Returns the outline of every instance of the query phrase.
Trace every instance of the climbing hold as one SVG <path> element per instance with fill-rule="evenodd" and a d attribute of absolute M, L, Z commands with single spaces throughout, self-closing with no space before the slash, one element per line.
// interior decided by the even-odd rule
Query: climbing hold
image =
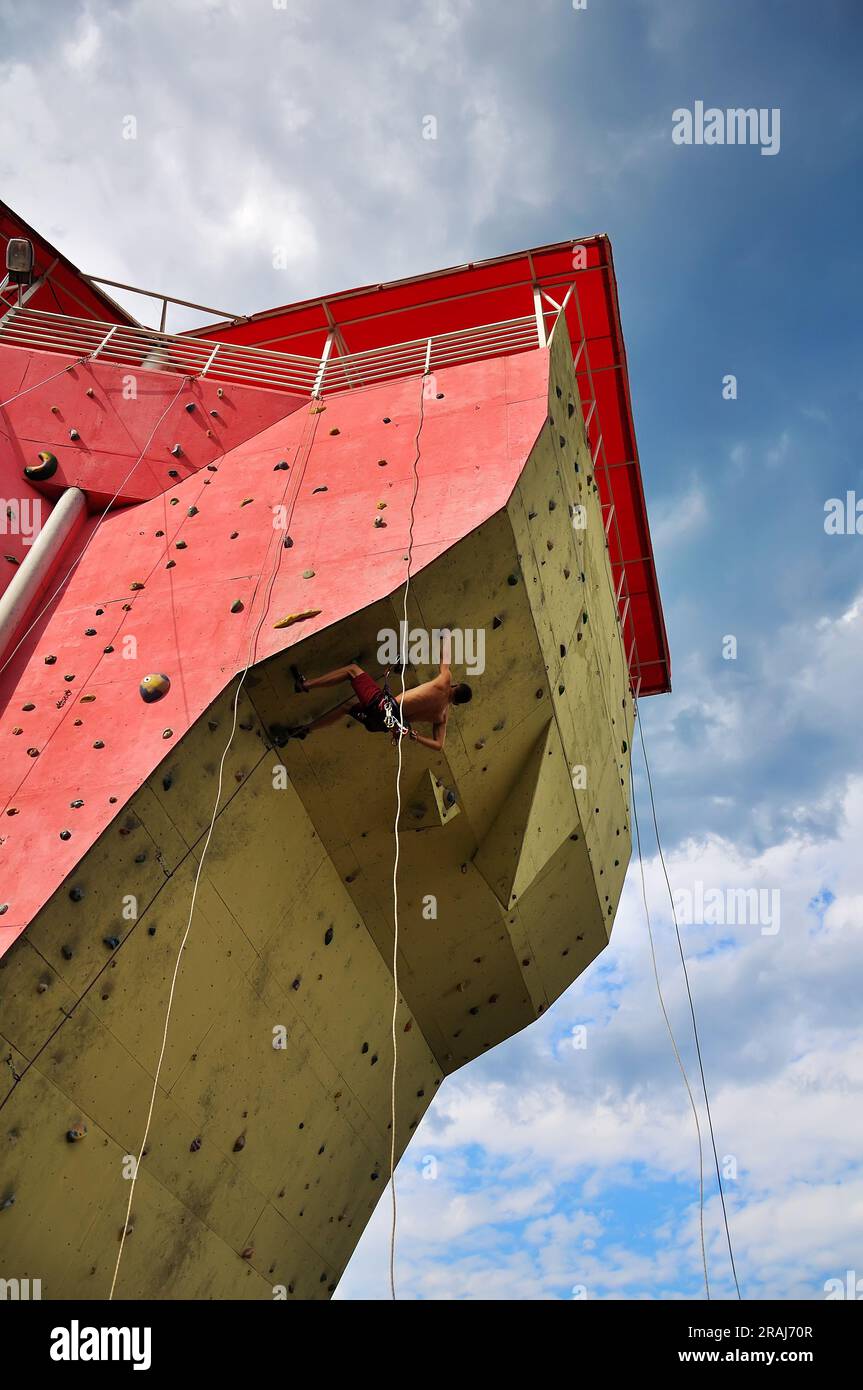
<path fill-rule="evenodd" d="M 97 629 L 89 628 L 85 630 L 84 635 L 89 636 L 97 635 L 96 630 Z"/>
<path fill-rule="evenodd" d="M 8 562 L 14 565 L 18 565 L 19 562 L 16 556 L 8 555 L 8 554 L 4 556 Z"/>
<path fill-rule="evenodd" d="M 81 799 L 76 799 L 70 803 L 70 808 L 75 809 L 79 809 L 84 806 L 84 801 Z"/>
<path fill-rule="evenodd" d="M 293 548 L 293 539 L 289 536 L 285 536 L 283 543 L 283 548 L 288 549 Z"/>
<path fill-rule="evenodd" d="M 386 528 L 387 524 L 381 516 L 374 518 L 374 527 L 380 529 Z"/>
<path fill-rule="evenodd" d="M 309 579 L 315 576 L 315 571 L 311 569 L 308 569 L 303 571 L 302 577 L 305 579 Z"/>
<path fill-rule="evenodd" d="M 118 948 L 120 944 L 119 938 L 115 936 L 109 936 L 104 938 L 103 939 L 103 944 L 110 949 L 114 950 Z"/>
<path fill-rule="evenodd" d="M 22 707 L 22 711 L 31 711 L 35 709 L 35 704 L 32 702 L 26 702 Z"/>
<path fill-rule="evenodd" d="M 8 807 L 6 813 L 7 815 L 11 816 L 19 814 L 18 808 Z M 5 911 L 5 907 L 3 910 Z"/>
<path fill-rule="evenodd" d="M 95 394 L 93 388 L 87 388 L 86 393 L 87 397 L 93 398 Z"/>
<path fill-rule="evenodd" d="M 113 645 L 109 645 L 103 648 L 103 653 L 108 654 L 113 653 L 114 649 Z"/>
<path fill-rule="evenodd" d="M 19 726 L 15 726 L 12 730 L 12 735 L 19 735 L 23 733 L 23 729 Z"/>
<path fill-rule="evenodd" d="M 282 460 L 274 466 L 273 471 L 284 471 L 288 470 L 289 466 L 288 461 Z"/>
<path fill-rule="evenodd" d="M 27 749 L 28 755 L 35 758 L 39 756 L 39 751 L 36 747 L 32 747 Z"/>
<path fill-rule="evenodd" d="M 137 863 L 141 863 L 146 862 L 146 852 L 142 851 L 136 854 L 134 862 Z"/>
<path fill-rule="evenodd" d="M 536 518 L 537 514 L 535 511 L 529 511 L 528 516 L 528 520 L 532 520 Z"/>
<path fill-rule="evenodd" d="M 379 467 L 383 467 L 388 465 L 388 459 L 382 458 L 377 461 Z"/>
<path fill-rule="evenodd" d="M 324 938 L 324 944 L 327 945 L 331 944 L 334 935 L 334 931 L 332 926 L 330 926 L 325 933 Z"/>
<path fill-rule="evenodd" d="M 59 406 L 55 405 L 50 406 L 51 413 L 60 414 Z"/>
<path fill-rule="evenodd" d="M 548 507 L 549 512 L 553 512 L 556 508 L 556 504 L 553 499 L 549 500 Z"/>
<path fill-rule="evenodd" d="M 386 501 L 378 501 L 377 505 L 376 503 L 377 510 L 382 510 L 386 509 L 387 505 Z"/>
<path fill-rule="evenodd" d="M 77 441 L 80 437 L 78 430 L 74 428 L 70 428 L 69 433 L 69 437 L 71 441 Z"/>
<path fill-rule="evenodd" d="M 518 581 L 518 576 L 515 574 L 510 574 L 507 578 L 508 585 L 513 586 L 517 585 Z"/>
<path fill-rule="evenodd" d="M 232 603 L 230 612 L 237 613 L 242 612 L 244 608 L 244 604 L 241 600 L 237 599 Z"/>
<path fill-rule="evenodd" d="M 143 582 L 135 581 L 130 586 L 131 591 L 138 591 L 143 590 L 145 586 Z"/>
<path fill-rule="evenodd" d="M 336 436 L 340 434 L 340 430 L 336 427 L 329 430 L 330 436 Z"/>
<path fill-rule="evenodd" d="M 58 466 L 58 461 L 51 451 L 40 451 L 38 455 L 39 463 L 24 467 L 24 476 L 31 481 L 47 481 L 56 473 Z"/>
<path fill-rule="evenodd" d="M 156 934 L 156 927 L 151 925 L 148 929 L 148 935 L 152 937 Z"/>
<path fill-rule="evenodd" d="M 4 915 L 8 910 L 8 904 L 2 904 L 0 907 L 0 915 Z"/>
<path fill-rule="evenodd" d="M 183 540 L 175 542 L 175 548 L 182 550 L 187 548 L 187 542 Z"/>
<path fill-rule="evenodd" d="M 167 791 L 170 789 L 173 784 L 173 779 L 171 774 L 166 774 L 162 780 L 163 789 Z"/>
<path fill-rule="evenodd" d="M 244 499 L 241 503 L 241 507 L 244 507 L 252 502 L 253 502 L 253 498 L 249 497 Z"/>
<path fill-rule="evenodd" d="M 172 447 L 171 452 L 172 456 L 177 457 L 181 457 L 183 453 L 182 447 L 178 444 L 176 444 Z"/>
<path fill-rule="evenodd" d="M 224 390 L 222 388 L 218 388 L 217 391 L 217 395 L 219 398 L 223 398 L 224 394 Z"/>
<path fill-rule="evenodd" d="M 195 402 L 188 402 L 184 407 L 186 411 L 190 413 L 195 410 Z"/>
<path fill-rule="evenodd" d="M 485 746 L 485 740 L 486 739 L 482 738 L 475 742 L 475 749 L 480 750 Z"/>
<path fill-rule="evenodd" d="M 192 517 L 198 514 L 199 509 L 194 504 L 188 508 L 187 512 L 187 516 Z"/>
<path fill-rule="evenodd" d="M 179 497 L 174 497 L 170 499 L 170 505 L 174 506 L 179 504 Z"/>
<path fill-rule="evenodd" d="M 64 681 L 68 682 L 72 682 L 75 678 L 74 674 L 64 674 Z"/>
<path fill-rule="evenodd" d="M 493 727 L 493 731 L 496 732 L 502 731 L 505 726 L 505 719 L 500 719 Z"/>
<path fill-rule="evenodd" d="M 164 739 L 168 739 L 173 737 L 173 731 L 171 728 L 167 728 L 163 730 L 162 737 Z"/>
<path fill-rule="evenodd" d="M 202 1141 L 200 1137 L 196 1137 L 192 1142 L 190 1146 L 190 1152 L 194 1153 L 199 1151 L 202 1146 Z"/>
<path fill-rule="evenodd" d="M 498 616 L 494 616 L 492 624 L 492 628 L 495 630 L 499 629 L 502 625 L 502 619 Z"/>
<path fill-rule="evenodd" d="M 139 692 L 145 703 L 155 703 L 164 697 L 169 691 L 171 687 L 170 678 L 160 673 L 150 673 L 140 681 Z"/>
<path fill-rule="evenodd" d="M 234 539 L 238 538 L 239 534 L 237 531 L 233 531 L 230 535 L 229 539 Z"/>
<path fill-rule="evenodd" d="M 44 981 L 40 981 L 37 985 L 37 992 L 41 994 L 45 993 L 48 990 L 49 986 L 48 982 Z"/>
<path fill-rule="evenodd" d="M 168 476 L 174 480 L 180 476 L 177 470 L 172 469 L 168 471 Z"/>
<path fill-rule="evenodd" d="M 0 1203 L 0 1212 L 11 1208 L 14 1204 L 16 1199 L 14 1193 Z"/>
<path fill-rule="evenodd" d="M 52 665 L 56 663 L 57 658 L 53 655 L 49 655 L 44 658 L 44 663 L 47 665 Z"/>
<path fill-rule="evenodd" d="M 83 1121 L 79 1121 L 71 1128 L 66 1133 L 67 1142 L 72 1143 L 78 1142 L 86 1136 L 87 1132 L 87 1126 Z"/>
<path fill-rule="evenodd" d="M 76 886 L 70 890 L 69 895 L 72 902 L 80 902 L 84 896 L 84 890 L 81 888 Z"/>
<path fill-rule="evenodd" d="M 303 621 L 319 616 L 322 610 L 307 610 L 294 614 L 290 614 L 273 624 L 274 629 L 281 629 L 289 627 Z"/>
<path fill-rule="evenodd" d="M 64 945 L 61 949 L 61 953 L 63 957 L 67 961 L 72 959 L 74 953 L 71 947 Z"/>
<path fill-rule="evenodd" d="M 328 491 L 328 486 L 320 486 L 312 489 L 312 495 L 319 493 L 324 493 Z"/>
<path fill-rule="evenodd" d="M 452 788 L 446 788 L 444 795 L 444 802 L 448 809 L 457 804 L 457 794 Z"/>
<path fill-rule="evenodd" d="M 165 568 L 172 568 L 176 567 L 176 561 L 170 559 L 166 564 Z"/>
<path fill-rule="evenodd" d="M 439 392 L 437 393 L 436 394 L 436 399 L 440 399 L 444 398 L 444 394 L 443 392 Z"/>
<path fill-rule="evenodd" d="M 391 418 L 389 417 L 383 417 L 383 423 L 387 424 L 391 423 Z"/>
<path fill-rule="evenodd" d="M 240 1135 L 236 1140 L 233 1146 L 233 1152 L 239 1152 L 243 1150 L 246 1144 L 246 1139 L 244 1135 Z"/>
<path fill-rule="evenodd" d="M 242 1259 L 249 1261 L 253 1259 L 255 1254 L 254 1247 L 249 1246 L 244 1249 L 242 1253 Z"/>

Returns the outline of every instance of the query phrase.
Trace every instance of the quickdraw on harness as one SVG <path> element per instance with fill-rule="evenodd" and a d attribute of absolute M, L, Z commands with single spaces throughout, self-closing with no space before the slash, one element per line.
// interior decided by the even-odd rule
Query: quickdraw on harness
<path fill-rule="evenodd" d="M 385 727 L 388 732 L 398 732 L 403 736 L 409 736 L 411 732 L 410 725 L 401 722 L 399 718 L 400 709 L 397 701 L 391 691 L 389 684 L 389 667 L 384 674 L 382 695 L 379 702 L 379 707 Z"/>

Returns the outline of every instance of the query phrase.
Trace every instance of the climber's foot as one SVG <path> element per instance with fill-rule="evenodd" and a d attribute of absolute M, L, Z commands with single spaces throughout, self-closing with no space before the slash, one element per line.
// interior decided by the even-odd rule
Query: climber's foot
<path fill-rule="evenodd" d="M 270 726 L 269 733 L 276 747 L 284 747 L 291 739 L 304 739 L 309 731 L 307 725 L 289 726 L 275 724 Z"/>

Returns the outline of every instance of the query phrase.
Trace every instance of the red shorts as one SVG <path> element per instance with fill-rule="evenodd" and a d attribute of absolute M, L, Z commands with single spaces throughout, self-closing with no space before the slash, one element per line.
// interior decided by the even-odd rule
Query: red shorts
<path fill-rule="evenodd" d="M 351 678 L 351 682 L 354 692 L 364 709 L 379 699 L 384 692 L 367 673 L 362 672 L 356 677 Z"/>

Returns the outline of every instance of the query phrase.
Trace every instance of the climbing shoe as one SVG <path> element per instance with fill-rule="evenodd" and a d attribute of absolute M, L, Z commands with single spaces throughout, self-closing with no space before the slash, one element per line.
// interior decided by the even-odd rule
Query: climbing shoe
<path fill-rule="evenodd" d="M 269 730 L 271 738 L 277 747 L 283 747 L 292 739 L 303 739 L 307 736 L 308 730 L 307 726 L 294 726 L 272 725 Z"/>
<path fill-rule="evenodd" d="M 299 669 L 296 665 L 292 665 L 289 670 L 294 679 L 294 687 L 295 693 L 308 693 L 308 691 L 305 679 Z"/>

